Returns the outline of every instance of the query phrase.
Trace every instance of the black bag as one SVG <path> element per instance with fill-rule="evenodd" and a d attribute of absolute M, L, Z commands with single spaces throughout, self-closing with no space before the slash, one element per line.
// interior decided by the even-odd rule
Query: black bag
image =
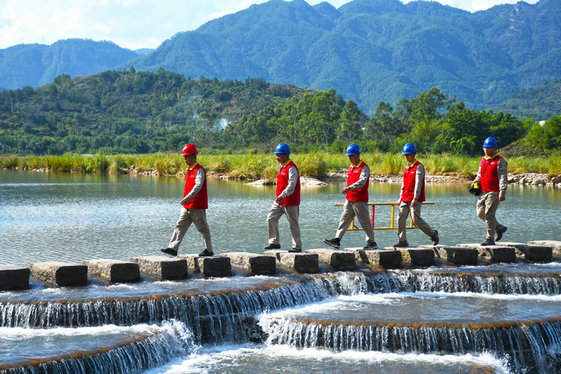
<path fill-rule="evenodd" d="M 481 188 L 479 183 L 477 182 L 473 182 L 467 189 L 469 193 L 475 196 L 479 196 L 481 193 Z M 490 164 L 490 162 L 489 162 L 483 171 L 480 178 L 482 178 L 487 168 Z"/>
<path fill-rule="evenodd" d="M 468 192 L 473 195 L 475 196 L 479 196 L 481 192 L 481 188 L 480 188 L 479 184 L 478 184 L 474 182 L 468 188 Z"/>

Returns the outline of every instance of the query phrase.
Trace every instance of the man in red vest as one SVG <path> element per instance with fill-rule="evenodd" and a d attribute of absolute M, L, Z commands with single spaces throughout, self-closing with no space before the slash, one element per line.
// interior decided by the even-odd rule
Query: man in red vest
<path fill-rule="evenodd" d="M 194 144 L 186 144 L 182 151 L 187 166 L 185 179 L 184 196 L 181 201 L 182 209 L 171 239 L 167 248 L 161 249 L 161 251 L 172 256 L 176 256 L 178 252 L 178 248 L 182 240 L 193 222 L 202 236 L 206 248 L 198 256 L 213 256 L 213 249 L 211 241 L 211 236 L 206 217 L 206 210 L 208 207 L 208 198 L 206 176 L 205 170 L 196 160 L 198 152 Z"/>
<path fill-rule="evenodd" d="M 275 151 L 276 157 L 281 166 L 277 177 L 276 194 L 276 198 L 268 214 L 267 218 L 269 238 L 269 243 L 264 249 L 281 249 L 278 226 L 278 220 L 284 213 L 288 220 L 292 236 L 292 247 L 288 252 L 301 252 L 302 246 L 299 224 L 300 184 L 299 171 L 295 164 L 289 157 L 290 153 L 290 147 L 286 144 L 282 143 L 277 146 Z"/>
<path fill-rule="evenodd" d="M 425 201 L 425 169 L 423 164 L 416 160 L 416 147 L 411 143 L 404 145 L 402 153 L 407 161 L 407 165 L 404 169 L 400 200 L 398 219 L 398 242 L 393 245 L 393 247 L 409 247 L 406 237 L 406 221 L 410 211 L 414 225 L 423 231 L 432 241 L 432 245 L 437 245 L 439 241 L 438 231 L 431 228 L 421 217 L 421 210 L 422 202 Z"/>
<path fill-rule="evenodd" d="M 507 230 L 507 227 L 497 222 L 495 216 L 500 201 L 504 201 L 508 184 L 507 169 L 508 165 L 505 159 L 500 156 L 497 152 L 497 140 L 492 137 L 488 137 L 484 142 L 483 147 L 485 155 L 481 161 L 474 183 L 479 182 L 481 186 L 481 192 L 478 199 L 477 206 L 477 216 L 486 223 L 487 232 L 485 241 L 481 243 L 482 246 L 495 245 L 495 240 L 499 241 Z"/>
<path fill-rule="evenodd" d="M 366 235 L 367 242 L 364 249 L 369 250 L 378 248 L 374 238 L 374 232 L 371 224 L 368 203 L 369 198 L 368 193 L 370 171 L 365 162 L 360 159 L 361 150 L 359 146 L 355 144 L 348 145 L 346 154 L 351 164 L 348 170 L 347 186 L 341 190 L 341 193 L 346 194 L 346 199 L 335 238 L 331 239 L 325 239 L 323 243 L 338 249 L 340 248 L 340 241 L 354 218 L 356 216 Z"/>

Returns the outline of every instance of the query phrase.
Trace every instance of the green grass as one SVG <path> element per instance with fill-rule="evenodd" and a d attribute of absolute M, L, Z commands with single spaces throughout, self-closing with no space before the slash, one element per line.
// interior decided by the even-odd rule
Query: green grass
<path fill-rule="evenodd" d="M 123 169 L 127 169 L 134 165 L 139 172 L 156 171 L 163 175 L 175 175 L 184 171 L 185 165 L 182 155 L 158 153 L 154 154 L 106 156 L 100 153 L 96 155 L 77 155 L 68 153 L 61 156 L 32 156 L 20 157 L 12 155 L 0 156 L 0 169 L 47 169 L 53 172 L 106 173 L 116 173 Z M 276 176 L 279 166 L 273 154 L 242 154 L 206 155 L 202 153 L 198 160 L 210 173 L 221 174 L 240 179 L 264 179 L 273 180 Z M 313 152 L 304 154 L 293 154 L 292 158 L 298 166 L 303 176 L 321 178 L 332 172 L 346 171 L 350 163 L 345 155 L 326 152 Z M 420 155 L 419 160 L 424 163 L 428 171 L 433 174 L 454 173 L 467 176 L 473 176 L 477 170 L 481 158 L 451 155 Z M 545 157 L 507 157 L 510 172 L 518 173 L 529 172 L 561 174 L 561 155 Z M 374 152 L 362 154 L 362 158 L 370 167 L 372 174 L 383 175 L 400 175 L 406 162 L 401 154 Z"/>

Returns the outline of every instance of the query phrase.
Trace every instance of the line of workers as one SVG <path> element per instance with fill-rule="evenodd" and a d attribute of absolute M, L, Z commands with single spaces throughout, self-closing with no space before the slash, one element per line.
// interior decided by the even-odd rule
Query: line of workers
<path fill-rule="evenodd" d="M 214 256 L 211 237 L 206 217 L 208 202 L 207 182 L 205 170 L 197 161 L 197 147 L 192 144 L 186 144 L 182 151 L 187 166 L 181 212 L 167 248 L 160 251 L 176 257 L 181 242 L 193 222 L 201 235 L 206 247 L 198 256 Z M 280 165 L 276 187 L 276 198 L 267 216 L 269 239 L 264 249 L 281 249 L 278 226 L 279 219 L 283 214 L 287 217 L 292 236 L 292 247 L 288 252 L 302 252 L 302 244 L 299 225 L 300 186 L 300 175 L 297 166 L 290 158 L 290 147 L 282 142 L 275 150 L 276 158 Z M 496 221 L 495 214 L 500 201 L 504 201 L 508 182 L 506 160 L 497 153 L 498 144 L 495 138 L 489 137 L 483 143 L 484 154 L 475 179 L 471 186 L 480 185 L 480 191 L 477 203 L 477 214 L 486 224 L 486 239 L 480 245 L 494 245 L 496 240 L 501 239 L 507 228 Z M 373 250 L 378 248 L 370 221 L 370 215 L 368 207 L 370 170 L 368 166 L 361 158 L 361 149 L 357 144 L 350 144 L 345 152 L 351 164 L 348 169 L 346 186 L 340 192 L 347 197 L 334 239 L 324 239 L 325 244 L 338 249 L 341 244 L 341 240 L 354 218 L 358 220 L 366 235 L 365 250 Z M 397 236 L 399 240 L 392 247 L 409 247 L 406 237 L 406 221 L 410 213 L 414 225 L 423 231 L 436 246 L 439 242 L 438 231 L 433 229 L 421 217 L 421 205 L 425 198 L 425 167 L 416 158 L 416 148 L 414 144 L 405 144 L 402 152 L 407 162 L 404 169 L 400 196 L 398 201 L 399 207 Z"/>

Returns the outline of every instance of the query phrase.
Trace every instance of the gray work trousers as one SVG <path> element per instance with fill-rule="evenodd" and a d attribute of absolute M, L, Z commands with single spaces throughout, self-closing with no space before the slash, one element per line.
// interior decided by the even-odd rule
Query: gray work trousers
<path fill-rule="evenodd" d="M 278 226 L 279 219 L 284 213 L 287 217 L 292 236 L 292 248 L 302 250 L 302 244 L 299 223 L 299 205 L 291 206 L 284 206 L 274 202 L 268 214 L 267 219 L 269 240 L 269 244 L 273 244 L 280 245 L 280 240 Z"/>
<path fill-rule="evenodd" d="M 344 205 L 338 228 L 335 237 L 341 239 L 347 230 L 355 216 L 356 216 L 360 224 L 366 235 L 366 239 L 370 241 L 375 241 L 374 237 L 374 233 L 370 219 L 368 204 L 367 202 L 348 201 L 348 199 Z"/>
<path fill-rule="evenodd" d="M 421 207 L 422 205 L 419 201 L 415 207 L 411 207 L 411 202 L 402 201 L 399 206 L 398 223 L 398 238 L 399 242 L 406 242 L 406 229 L 407 219 L 410 212 L 412 219 L 414 225 L 420 229 L 427 235 L 431 238 L 435 232 L 426 221 L 421 218 Z"/>
<path fill-rule="evenodd" d="M 180 215 L 168 246 L 170 248 L 177 251 L 180 244 L 192 223 L 194 223 L 201 235 L 205 244 L 205 249 L 209 252 L 213 252 L 210 232 L 206 217 L 206 209 L 187 209 L 182 207 Z"/>
<path fill-rule="evenodd" d="M 495 237 L 496 230 L 503 230 L 504 226 L 497 222 L 495 215 L 499 204 L 499 192 L 495 191 L 485 192 L 482 191 L 478 198 L 477 205 L 477 214 L 479 218 L 485 222 L 487 230 L 486 238 L 494 241 Z"/>

